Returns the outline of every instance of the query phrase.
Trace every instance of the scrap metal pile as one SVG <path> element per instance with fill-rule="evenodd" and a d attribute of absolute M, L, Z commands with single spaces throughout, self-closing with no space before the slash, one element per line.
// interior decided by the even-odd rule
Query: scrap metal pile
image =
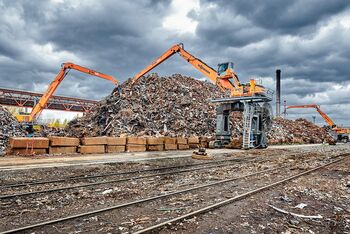
<path fill-rule="evenodd" d="M 160 77 L 156 74 L 152 74 L 140 79 L 137 84 L 132 87 L 129 79 L 121 85 L 121 92 L 115 92 L 97 105 L 93 112 L 80 119 L 70 122 L 67 128 L 69 135 L 78 136 L 123 135 L 123 134 L 140 136 L 147 135 L 186 136 L 195 135 L 200 136 L 204 136 L 215 132 L 215 106 L 208 101 L 212 98 L 218 98 L 224 95 L 215 85 L 176 74 L 170 77 Z"/>
<path fill-rule="evenodd" d="M 209 99 L 222 97 L 229 94 L 223 94 L 215 85 L 176 74 L 170 77 L 160 77 L 156 74 L 152 74 L 141 78 L 136 85 L 132 87 L 129 80 L 125 82 L 121 85 L 121 93 L 115 92 L 99 103 L 93 112 L 79 119 L 71 121 L 66 130 L 68 135 L 77 137 L 88 136 L 115 135 L 113 136 L 127 135 L 148 136 L 146 135 L 185 136 L 195 135 L 200 136 L 214 136 L 216 118 L 215 107 Z M 272 129 L 268 135 L 271 144 L 286 143 L 317 143 L 329 138 L 329 134 L 324 129 L 319 127 L 304 119 L 299 119 L 294 121 L 279 118 L 274 121 Z M 231 117 L 232 137 L 240 137 L 242 133 L 242 113 L 238 112 L 232 112 Z"/>
<path fill-rule="evenodd" d="M 8 143 L 9 137 L 16 136 L 25 136 L 25 132 L 21 127 L 15 118 L 7 110 L 0 106 L 0 153 L 4 151 L 5 151 L 6 148 Z"/>
<path fill-rule="evenodd" d="M 291 143 L 321 143 L 324 141 L 330 141 L 331 137 L 330 133 L 324 128 L 318 126 L 305 119 L 300 118 L 295 120 L 290 120 L 282 118 L 276 118 L 273 123 L 272 128 L 268 134 L 270 144 Z"/>

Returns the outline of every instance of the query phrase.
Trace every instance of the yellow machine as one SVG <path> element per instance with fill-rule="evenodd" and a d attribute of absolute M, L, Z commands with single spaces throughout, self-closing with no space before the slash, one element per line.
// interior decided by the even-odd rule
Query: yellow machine
<path fill-rule="evenodd" d="M 254 79 L 251 79 L 248 84 L 242 84 L 239 80 L 233 69 L 233 62 L 219 63 L 217 71 L 216 71 L 208 65 L 199 59 L 192 55 L 184 49 L 184 45 L 181 43 L 173 46 L 164 53 L 150 64 L 144 69 L 134 76 L 132 80 L 132 84 L 136 83 L 138 79 L 159 65 L 173 55 L 177 53 L 194 67 L 207 77 L 219 87 L 223 91 L 230 91 L 232 97 L 241 97 L 258 95 L 265 96 L 267 91 L 263 86 L 257 85 Z"/>
<path fill-rule="evenodd" d="M 181 43 L 173 46 L 132 78 L 132 84 L 134 84 L 144 75 L 159 65 L 173 55 L 177 53 L 199 71 L 207 77 L 220 88 L 223 92 L 230 91 L 231 98 L 212 100 L 212 102 L 218 103 L 217 109 L 216 134 L 216 141 L 212 144 L 216 147 L 222 147 L 231 142 L 230 117 L 230 111 L 239 111 L 243 112 L 244 119 L 243 140 L 243 149 L 256 148 L 267 148 L 267 141 L 266 132 L 271 128 L 272 122 L 272 111 L 269 103 L 272 99 L 270 90 L 260 85 L 256 84 L 255 80 L 251 79 L 249 83 L 245 84 L 241 83 L 234 71 L 232 62 L 220 63 L 216 71 L 208 65 L 185 50 L 184 45 Z"/>

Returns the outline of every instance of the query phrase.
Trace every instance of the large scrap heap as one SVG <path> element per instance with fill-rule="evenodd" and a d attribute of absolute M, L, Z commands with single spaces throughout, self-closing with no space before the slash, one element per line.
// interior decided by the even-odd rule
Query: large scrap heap
<path fill-rule="evenodd" d="M 125 135 L 132 135 L 143 136 L 147 135 L 188 136 L 194 135 L 201 136 L 215 136 L 215 123 L 216 119 L 215 104 L 211 103 L 210 99 L 223 97 L 230 94 L 224 94 L 214 85 L 210 83 L 197 80 L 177 74 L 170 77 L 159 77 L 156 73 L 143 77 L 139 80 L 138 84 L 132 87 L 129 80 L 121 84 L 122 91 L 112 94 L 98 104 L 94 111 L 81 118 L 75 120 L 69 123 L 66 135 L 75 136 L 89 136 L 112 135 L 116 136 Z M 327 131 L 305 120 L 291 121 L 293 120 L 276 119 L 268 136 L 271 143 L 306 143 L 321 142 L 329 137 Z M 243 126 L 241 112 L 231 112 L 231 121 L 232 137 L 241 138 Z"/>
<path fill-rule="evenodd" d="M 152 74 L 140 79 L 137 85 L 131 86 L 130 79 L 121 85 L 121 92 L 115 92 L 99 103 L 93 112 L 80 119 L 71 122 L 66 130 L 71 134 L 76 136 L 89 135 L 95 136 L 102 135 L 119 135 L 123 134 L 134 135 L 167 135 L 172 136 L 207 135 L 215 132 L 215 106 L 209 104 L 209 99 L 222 97 L 223 93 L 213 84 L 196 80 L 192 78 L 183 76 L 177 74 L 166 78 L 160 77 L 156 74 Z"/>

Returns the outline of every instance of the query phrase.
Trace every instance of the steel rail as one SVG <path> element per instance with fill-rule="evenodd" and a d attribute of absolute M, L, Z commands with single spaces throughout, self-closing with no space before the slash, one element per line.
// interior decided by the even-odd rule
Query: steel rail
<path fill-rule="evenodd" d="M 0 189 L 7 188 L 25 187 L 26 186 L 35 185 L 48 184 L 53 183 L 66 182 L 70 180 L 80 180 L 97 178 L 104 177 L 114 176 L 125 175 L 141 173 L 148 172 L 164 170 L 169 170 L 178 168 L 191 167 L 199 166 L 204 165 L 215 164 L 229 162 L 242 162 L 242 161 L 246 162 L 247 161 L 237 158 L 233 159 L 225 160 L 193 164 L 187 164 L 176 166 L 165 167 L 153 168 L 141 170 L 134 170 L 122 172 L 104 174 L 96 175 L 80 176 L 76 176 L 59 179 L 52 180 L 34 181 L 23 182 L 21 183 L 4 184 L 0 186 Z M 244 158 L 246 159 L 257 158 L 255 157 L 250 157 L 248 158 Z"/>
<path fill-rule="evenodd" d="M 134 180 L 149 178 L 160 176 L 176 174 L 195 171 L 198 170 L 209 169 L 218 167 L 236 165 L 236 164 L 237 163 L 233 162 L 232 163 L 228 163 L 215 165 L 204 167 L 192 168 L 174 171 L 148 175 L 147 175 L 125 178 L 114 180 L 110 180 L 106 181 L 89 183 L 80 185 L 69 186 L 63 187 L 44 190 L 27 192 L 14 194 L 2 195 L 0 196 L 0 200 L 4 199 L 8 199 L 10 198 L 27 196 L 37 194 L 48 193 L 67 190 L 93 186 L 106 184 L 117 183 Z M 248 161 L 250 160 L 244 162 L 260 162 L 265 160 L 258 161 L 254 160 Z"/>
<path fill-rule="evenodd" d="M 141 230 L 139 231 L 134 232 L 134 234 L 146 233 L 147 232 L 154 231 L 171 223 L 177 222 L 184 219 L 193 217 L 193 216 L 208 212 L 209 211 L 219 208 L 223 206 L 242 199 L 244 198 L 255 194 L 269 189 L 273 187 L 277 186 L 295 179 L 305 175 L 307 175 L 321 169 L 344 160 L 344 157 L 343 159 L 339 159 L 306 171 L 289 177 L 276 182 L 270 184 L 250 191 L 225 200 L 205 207 L 189 213 L 169 220 L 149 227 Z"/>
<path fill-rule="evenodd" d="M 259 172 L 249 173 L 245 175 L 228 179 L 222 180 L 215 182 L 200 185 L 190 188 L 176 191 L 156 196 L 146 198 L 125 203 L 96 210 L 86 212 L 61 218 L 46 221 L 26 226 L 6 231 L 0 232 L 0 234 L 15 233 L 15 232 L 24 231 L 43 226 L 61 222 L 70 220 L 100 213 L 117 209 L 131 206 L 136 204 L 140 204 L 146 202 L 179 194 L 193 191 L 195 190 L 213 186 L 222 184 L 230 182 L 248 177 L 257 175 L 265 173 L 271 171 L 285 168 L 285 166 L 280 166 L 282 167 L 278 167 L 260 171 Z"/>
<path fill-rule="evenodd" d="M 285 165 L 257 172 L 251 173 L 241 176 L 210 183 L 200 185 L 190 188 L 176 191 L 156 196 L 146 198 L 121 204 L 86 212 L 57 219 L 49 220 L 42 222 L 26 226 L 4 231 L 0 232 L 0 234 L 14 233 L 17 232 L 24 231 L 48 225 L 62 222 L 74 219 L 97 214 L 117 209 L 131 206 L 136 204 L 140 204 L 146 202 L 175 195 L 182 193 L 190 192 L 195 190 L 217 185 L 222 184 L 241 179 L 248 177 L 257 175 L 271 171 L 281 169 L 286 169 Z M 135 233 L 142 233 L 157 229 L 170 223 L 175 222 L 182 219 L 214 209 L 227 204 L 273 187 L 297 178 L 311 173 L 320 169 L 339 162 L 346 158 L 342 158 L 330 162 L 325 164 L 306 171 L 281 180 L 234 197 L 190 213 L 164 222 L 147 228 Z M 347 156 L 350 154 L 342 154 L 332 158 L 337 158 L 343 156 Z"/>

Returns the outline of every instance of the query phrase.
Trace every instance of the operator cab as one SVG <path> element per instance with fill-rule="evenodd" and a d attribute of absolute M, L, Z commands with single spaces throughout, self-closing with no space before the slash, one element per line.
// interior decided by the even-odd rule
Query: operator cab
<path fill-rule="evenodd" d="M 224 62 L 226 63 L 222 63 L 218 64 L 218 68 L 217 72 L 219 76 L 225 75 L 227 69 L 229 69 L 229 68 L 233 70 L 234 66 L 234 63 L 232 62 Z"/>

